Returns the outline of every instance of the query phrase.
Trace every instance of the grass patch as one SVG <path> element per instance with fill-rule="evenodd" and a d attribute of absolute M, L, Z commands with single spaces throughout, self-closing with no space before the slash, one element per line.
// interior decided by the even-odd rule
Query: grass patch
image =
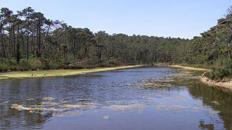
<path fill-rule="evenodd" d="M 16 72 L 12 72 L 0 73 L 0 79 L 6 79 L 23 78 L 35 78 L 52 77 L 59 77 L 68 76 L 84 74 L 89 73 L 100 72 L 116 70 L 123 69 L 127 69 L 131 68 L 142 67 L 142 65 L 132 65 L 130 66 L 109 67 L 106 67 L 90 69 L 75 69 L 77 70 L 70 69 L 52 70 L 34 71 L 30 71 Z"/>

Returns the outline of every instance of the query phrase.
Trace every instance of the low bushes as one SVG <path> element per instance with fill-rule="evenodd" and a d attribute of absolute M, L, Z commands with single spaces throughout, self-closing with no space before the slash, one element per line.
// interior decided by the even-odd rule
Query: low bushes
<path fill-rule="evenodd" d="M 216 80 L 221 80 L 227 78 L 231 78 L 232 76 L 232 62 L 231 60 L 227 60 L 225 63 L 221 64 L 221 66 L 214 67 L 211 72 L 209 72 L 205 75 L 211 79 Z"/>

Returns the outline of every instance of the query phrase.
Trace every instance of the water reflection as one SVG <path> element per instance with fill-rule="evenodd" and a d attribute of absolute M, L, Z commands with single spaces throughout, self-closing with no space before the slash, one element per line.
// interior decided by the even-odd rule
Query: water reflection
<path fill-rule="evenodd" d="M 108 72 L 61 78 L 31 79 L 17 80 L 4 80 L 0 81 L 0 129 L 52 129 L 65 122 L 60 128 L 67 129 L 85 129 L 89 128 L 88 123 L 92 124 L 93 128 L 102 128 L 101 125 L 108 125 L 107 129 L 115 129 L 119 126 L 113 124 L 112 120 L 122 124 L 122 128 L 139 129 L 153 129 L 155 125 L 159 129 L 182 129 L 186 128 L 191 129 L 220 129 L 224 127 L 229 130 L 232 129 L 232 103 L 232 95 L 213 88 L 206 87 L 193 80 L 180 84 L 173 83 L 169 76 L 180 72 L 167 68 L 141 68 L 118 71 Z M 166 126 L 167 121 L 174 122 L 175 126 L 171 127 Z M 65 126 L 70 123 L 75 124 L 79 121 L 79 125 L 69 126 Z M 161 79 L 166 79 L 164 85 Z M 124 124 L 128 119 L 130 123 Z M 191 73 L 184 73 L 185 76 Z M 74 120 L 65 121 L 71 118 Z M 99 120 L 99 117 L 105 121 Z M 185 124 L 180 122 L 186 121 Z"/>
<path fill-rule="evenodd" d="M 219 89 L 206 86 L 201 84 L 201 83 L 196 82 L 190 86 L 192 86 L 193 87 L 189 87 L 189 91 L 194 98 L 199 99 L 205 104 L 203 105 L 209 106 L 215 110 L 216 111 L 218 111 L 218 114 L 220 117 L 224 122 L 224 126 L 227 130 L 231 130 L 232 128 L 232 93 L 226 92 L 223 91 Z M 201 122 L 200 124 L 205 124 Z"/>
<path fill-rule="evenodd" d="M 3 128 L 12 129 L 23 129 L 24 127 L 28 128 L 33 127 L 39 127 L 47 121 L 52 115 L 53 114 L 49 113 L 42 115 L 39 113 L 30 113 L 27 111 L 19 111 L 11 109 L 10 110 L 11 104 L 17 103 L 24 104 L 37 104 L 41 103 L 41 99 L 38 97 L 42 97 L 42 95 L 41 80 L 14 80 L 12 81 L 1 81 L 0 84 L 0 95 L 1 93 L 0 102 L 0 129 L 5 129 Z M 37 97 L 36 100 L 28 100 L 26 99 L 34 98 Z M 30 87 L 33 85 L 35 87 Z"/>
<path fill-rule="evenodd" d="M 200 121 L 199 129 L 200 128 L 203 130 L 207 129 L 208 130 L 214 130 L 214 124 L 205 124 L 205 122 L 204 121 Z"/>
<path fill-rule="evenodd" d="M 137 95 L 138 91 L 134 91 L 134 89 L 127 84 L 133 84 L 133 83 L 144 78 L 153 77 L 158 77 L 170 73 L 171 69 L 161 69 L 152 69 L 158 72 L 154 73 L 148 69 L 142 69 L 122 71 L 106 72 L 105 73 L 93 74 L 83 76 L 79 76 L 60 78 L 33 79 L 15 80 L 6 80 L 0 81 L 0 128 L 7 128 L 11 129 L 18 128 L 39 127 L 55 114 L 58 112 L 54 110 L 52 111 L 44 111 L 48 109 L 58 109 L 59 112 L 64 112 L 71 109 L 80 109 L 83 107 L 87 108 L 83 104 L 88 104 L 92 103 L 101 104 L 112 102 L 128 102 L 132 100 L 140 98 L 140 95 Z M 51 102 L 45 102 L 43 99 L 46 97 L 54 97 L 54 100 Z M 143 76 L 139 74 L 142 72 Z M 36 109 L 36 112 L 32 111 Z"/>

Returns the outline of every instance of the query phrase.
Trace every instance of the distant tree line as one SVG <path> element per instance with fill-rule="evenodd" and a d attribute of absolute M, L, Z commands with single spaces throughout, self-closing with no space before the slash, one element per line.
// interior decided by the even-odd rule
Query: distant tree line
<path fill-rule="evenodd" d="M 37 12 L 30 7 L 16 13 L 7 8 L 2 8 L 0 11 L 0 71 L 19 70 L 55 69 L 64 68 L 85 68 L 103 66 L 111 66 L 133 64 L 175 63 L 194 65 L 208 66 L 212 67 L 214 71 L 206 75 L 214 79 L 221 79 L 232 75 L 232 8 L 229 9 L 226 16 L 218 20 L 218 24 L 210 29 L 210 30 L 203 33 L 199 37 L 195 37 L 191 40 L 178 38 L 168 38 L 149 36 L 144 36 L 136 35 L 130 36 L 123 34 L 116 34 L 110 35 L 103 31 L 95 33 L 86 28 L 75 28 L 66 24 L 58 20 L 53 21 L 45 17 L 41 12 Z"/>
<path fill-rule="evenodd" d="M 185 50 L 185 44 L 190 40 L 184 39 L 141 36 L 136 35 L 130 36 L 123 34 L 116 34 L 110 35 L 103 31 L 96 33 L 91 32 L 88 28 L 74 28 L 58 20 L 54 21 L 46 18 L 41 12 L 37 12 L 30 7 L 16 13 L 7 8 L 2 8 L 0 11 L 0 71 L 19 70 L 53 69 L 64 68 L 81 68 L 85 67 L 108 66 L 131 64 L 152 64 L 156 62 L 181 62 L 185 60 L 181 58 Z"/>

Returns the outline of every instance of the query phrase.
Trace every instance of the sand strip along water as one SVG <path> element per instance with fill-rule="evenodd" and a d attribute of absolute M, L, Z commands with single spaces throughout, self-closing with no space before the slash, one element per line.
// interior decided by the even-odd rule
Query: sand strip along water
<path fill-rule="evenodd" d="M 73 70 L 71 69 L 63 70 L 65 69 L 57 70 L 50 70 L 34 71 L 12 72 L 0 73 L 0 79 L 10 79 L 27 78 L 36 78 L 53 77 L 59 77 L 68 76 L 84 74 L 98 72 L 110 71 L 115 70 L 127 69 L 134 68 L 142 67 L 145 65 L 131 65 L 129 66 L 108 67 L 101 68 L 87 69 L 77 69 Z"/>

